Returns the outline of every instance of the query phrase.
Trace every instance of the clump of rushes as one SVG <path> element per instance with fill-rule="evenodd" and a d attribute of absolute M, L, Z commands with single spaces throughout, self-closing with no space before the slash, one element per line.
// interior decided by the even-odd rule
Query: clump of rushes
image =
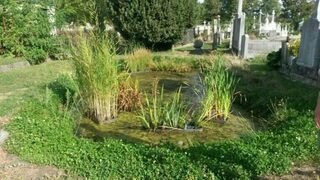
<path fill-rule="evenodd" d="M 91 119 L 96 121 L 99 123 L 106 123 L 114 120 L 117 116 L 118 111 L 117 104 L 119 87 L 117 67 L 117 63 L 114 57 L 114 45 L 106 37 L 102 37 L 92 34 L 85 36 L 82 34 L 77 37 L 77 42 L 73 44 L 72 53 L 72 57 L 75 66 L 76 78 L 79 88 L 79 95 L 81 99 L 81 111 Z"/>
<path fill-rule="evenodd" d="M 167 129 L 165 128 L 173 129 L 184 128 L 185 124 L 187 121 L 187 115 L 186 106 L 182 103 L 181 98 L 181 88 L 173 95 L 172 99 L 166 101 L 164 98 L 163 86 L 159 96 L 157 90 L 158 82 L 154 82 L 153 87 L 153 94 L 151 100 L 146 94 L 145 99 L 145 103 L 140 105 L 140 110 L 138 113 L 138 118 L 141 119 L 143 125 L 146 129 L 155 130 L 160 128 Z"/>
<path fill-rule="evenodd" d="M 135 51 L 128 56 L 126 61 L 127 65 L 127 69 L 132 72 L 146 71 L 152 63 L 152 55 L 151 51 L 144 48 L 140 48 L 135 50 L 133 50 Z"/>
<path fill-rule="evenodd" d="M 233 73 L 229 72 L 227 67 L 225 65 L 223 57 L 218 57 L 214 62 L 204 73 L 204 77 L 203 81 L 204 87 L 204 95 L 203 100 L 201 104 L 201 111 L 199 121 L 216 119 L 223 122 L 227 121 L 230 115 L 231 111 L 232 104 L 234 100 L 235 92 L 235 87 L 239 80 L 235 76 Z"/>

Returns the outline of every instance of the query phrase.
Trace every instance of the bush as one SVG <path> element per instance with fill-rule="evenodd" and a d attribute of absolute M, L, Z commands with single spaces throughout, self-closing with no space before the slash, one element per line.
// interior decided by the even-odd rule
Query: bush
<path fill-rule="evenodd" d="M 47 7 L 47 4 L 41 2 L 37 4 L 33 2 L 28 2 L 28 3 L 21 1 L 8 0 L 0 2 L 0 54 L 12 54 L 16 56 L 23 56 L 27 58 L 32 64 L 37 64 L 43 62 L 48 56 L 48 55 L 52 56 L 58 53 L 60 44 L 58 42 L 58 37 L 50 35 L 52 29 L 47 12 L 43 7 Z"/>
<path fill-rule="evenodd" d="M 281 48 L 279 51 L 275 52 L 275 51 L 271 53 L 268 54 L 267 58 L 267 62 L 268 66 L 274 69 L 279 69 L 281 66 Z"/>
<path fill-rule="evenodd" d="M 296 39 L 289 42 L 289 50 L 290 54 L 296 57 L 298 57 L 300 48 L 301 41 L 300 39 Z"/>
<path fill-rule="evenodd" d="M 25 53 L 26 59 L 29 63 L 33 65 L 37 64 L 41 64 L 41 63 L 45 62 L 48 56 L 46 52 L 44 50 L 40 49 L 31 49 L 31 50 Z"/>
<path fill-rule="evenodd" d="M 160 0 L 156 1 L 146 0 L 148 1 L 140 0 L 133 0 L 131 1 L 123 0 L 117 1 L 105 1 L 110 9 L 110 13 L 111 19 L 117 31 L 119 31 L 125 39 L 140 43 L 151 49 L 163 50 L 164 49 L 170 49 L 175 42 L 179 41 L 184 36 L 185 30 L 193 25 L 195 20 L 195 13 L 194 9 L 196 6 L 196 0 Z"/>

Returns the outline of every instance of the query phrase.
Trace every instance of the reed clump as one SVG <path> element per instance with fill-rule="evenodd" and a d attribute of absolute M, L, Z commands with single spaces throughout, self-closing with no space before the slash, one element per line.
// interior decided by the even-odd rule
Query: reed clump
<path fill-rule="evenodd" d="M 77 42 L 72 44 L 72 58 L 74 62 L 76 78 L 75 79 L 78 85 L 80 101 L 81 103 L 81 112 L 90 118 L 90 119 L 98 121 L 98 123 L 104 123 L 112 121 L 117 117 L 118 111 L 118 105 L 117 107 L 119 88 L 117 64 L 115 57 L 114 45 L 107 37 L 90 34 L 85 35 L 81 34 L 76 36 Z"/>

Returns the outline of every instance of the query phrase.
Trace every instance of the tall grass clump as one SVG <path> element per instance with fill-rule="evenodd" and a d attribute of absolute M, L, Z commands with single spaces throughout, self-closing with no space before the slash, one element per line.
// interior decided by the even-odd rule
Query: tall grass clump
<path fill-rule="evenodd" d="M 144 48 L 140 48 L 135 50 L 134 51 L 134 52 L 129 55 L 126 62 L 127 62 L 127 69 L 132 72 L 146 71 L 152 63 L 152 55 L 151 51 Z"/>
<path fill-rule="evenodd" d="M 105 123 L 112 120 L 117 117 L 117 111 L 118 86 L 118 80 L 117 63 L 114 57 L 114 45 L 106 38 L 91 34 L 87 36 L 81 35 L 77 36 L 77 42 L 73 44 L 73 57 L 72 57 L 75 66 L 76 78 L 79 88 L 79 94 L 81 98 L 81 109 L 83 113 L 93 120 L 98 121 L 98 123 Z"/>
<path fill-rule="evenodd" d="M 181 88 L 175 93 L 171 99 L 166 100 L 164 97 L 163 86 L 159 96 L 157 90 L 158 82 L 155 82 L 153 86 L 153 94 L 151 98 L 146 95 L 144 104 L 141 104 L 139 113 L 138 114 L 138 118 L 141 119 L 143 126 L 147 129 L 155 130 L 159 128 L 184 128 L 185 124 L 187 120 L 187 114 L 186 107 L 181 100 Z"/>
<path fill-rule="evenodd" d="M 225 121 L 229 118 L 231 111 L 232 104 L 234 100 L 235 90 L 236 85 L 238 82 L 238 80 L 233 73 L 229 72 L 224 62 L 224 58 L 218 57 L 214 62 L 204 73 L 203 83 L 204 85 L 204 93 L 203 100 L 201 106 L 200 118 L 199 119 L 200 121 L 204 120 L 208 120 L 215 119 Z"/>

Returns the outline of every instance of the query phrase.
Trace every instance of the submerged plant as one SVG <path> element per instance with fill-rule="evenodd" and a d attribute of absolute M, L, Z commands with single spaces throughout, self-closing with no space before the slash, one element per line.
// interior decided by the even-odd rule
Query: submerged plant
<path fill-rule="evenodd" d="M 153 94 L 151 99 L 146 94 L 145 99 L 145 103 L 141 105 L 140 110 L 138 114 L 139 119 L 141 119 L 143 125 L 146 129 L 150 129 L 155 130 L 159 128 L 183 128 L 186 122 L 187 118 L 187 114 L 185 105 L 181 102 L 181 88 L 174 94 L 171 100 L 165 100 L 164 96 L 164 92 L 163 86 L 159 96 L 157 90 L 158 82 L 155 82 L 153 86 Z"/>
<path fill-rule="evenodd" d="M 223 58 L 220 57 L 216 60 L 215 60 L 211 67 L 208 68 L 204 74 L 203 85 L 204 83 L 204 90 L 203 94 L 204 94 L 203 100 L 201 106 L 201 111 L 198 121 L 216 119 L 225 121 L 229 118 L 233 101 L 234 101 L 235 89 L 238 80 L 233 73 L 229 72 L 225 64 Z"/>
<path fill-rule="evenodd" d="M 99 122 L 100 123 L 104 123 L 112 120 L 117 117 L 117 113 L 118 85 L 118 80 L 117 63 L 114 57 L 114 53 L 113 44 L 105 37 L 99 37 L 93 34 L 86 36 L 80 34 L 77 38 L 77 43 L 73 43 L 73 56 L 72 58 L 74 62 L 76 73 L 76 81 L 78 82 L 79 90 L 79 94 L 81 98 L 82 112 L 90 118 Z"/>
<path fill-rule="evenodd" d="M 127 62 L 127 68 L 132 72 L 144 71 L 148 69 L 148 68 L 152 63 L 152 55 L 151 51 L 143 48 L 138 48 L 140 49 L 136 49 L 133 53 L 129 55 L 126 62 Z"/>

